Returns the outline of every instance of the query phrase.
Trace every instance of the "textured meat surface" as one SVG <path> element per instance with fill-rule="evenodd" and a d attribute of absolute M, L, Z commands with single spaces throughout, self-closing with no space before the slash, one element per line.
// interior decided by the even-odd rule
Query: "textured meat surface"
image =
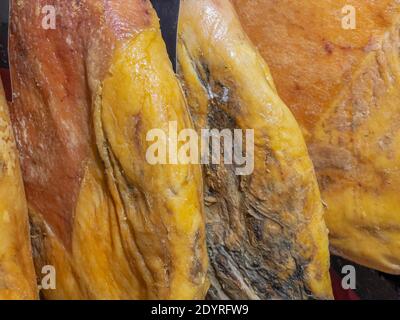
<path fill-rule="evenodd" d="M 11 113 L 18 143 L 22 155 L 21 160 L 29 203 L 36 211 L 40 211 L 58 236 L 69 246 L 73 220 L 73 214 L 84 170 L 85 162 L 89 155 L 91 146 L 89 127 L 90 116 L 91 94 L 108 70 L 112 52 L 118 39 L 128 38 L 151 25 L 150 4 L 145 1 L 36 1 L 14 1 L 12 7 L 10 47 L 14 89 L 14 106 Z M 44 17 L 41 10 L 47 5 L 55 5 L 57 10 L 56 30 L 45 30 L 42 24 Z"/>
<path fill-rule="evenodd" d="M 179 30 L 179 72 L 195 124 L 198 129 L 254 129 L 254 171 L 245 177 L 236 175 L 234 166 L 226 164 L 204 166 L 207 224 L 207 237 L 210 260 L 210 278 L 212 286 L 208 296 L 213 299 L 288 299 L 331 298 L 327 233 L 322 214 L 322 204 L 314 171 L 300 129 L 289 110 L 279 98 L 267 65 L 245 35 L 233 8 L 228 0 L 183 0 Z"/>
<path fill-rule="evenodd" d="M 392 0 L 371 1 L 359 0 L 347 1 L 343 0 L 305 1 L 283 0 L 233 0 L 246 31 L 269 64 L 280 95 L 294 113 L 304 132 L 317 172 L 324 200 L 327 205 L 326 221 L 330 230 L 330 242 L 334 252 L 366 266 L 390 273 L 400 274 L 400 200 L 398 186 L 400 182 L 400 116 L 399 2 Z M 342 20 L 345 15 L 341 10 L 347 5 L 351 5 L 355 8 L 356 27 L 353 31 L 342 28 Z"/>
<path fill-rule="evenodd" d="M 31 218 L 35 264 L 39 271 L 43 265 L 53 265 L 57 272 L 57 290 L 43 292 L 47 299 L 186 299 L 203 298 L 208 287 L 206 279 L 207 261 L 203 213 L 201 168 L 196 165 L 150 165 L 144 157 L 149 144 L 146 139 L 147 132 L 154 128 L 168 128 L 169 121 L 175 121 L 179 128 L 191 128 L 191 122 L 181 89 L 172 70 L 160 32 L 157 17 L 149 1 L 86 0 L 82 1 L 58 0 L 19 0 L 12 3 L 10 52 L 14 98 L 12 109 L 12 119 L 20 153 Z M 42 28 L 43 15 L 42 10 L 45 5 L 55 5 L 57 14 L 56 29 Z"/>
<path fill-rule="evenodd" d="M 28 213 L 26 201 L 20 169 L 19 161 L 12 131 L 8 108 L 1 80 L 0 81 L 0 200 L 0 300 L 37 299 L 37 289 L 32 257 L 28 223 Z"/>

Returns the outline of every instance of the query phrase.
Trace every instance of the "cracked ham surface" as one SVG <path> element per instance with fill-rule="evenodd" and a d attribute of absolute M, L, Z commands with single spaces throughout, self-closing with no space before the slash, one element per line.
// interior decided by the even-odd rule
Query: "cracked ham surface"
<path fill-rule="evenodd" d="M 196 128 L 225 129 L 254 129 L 255 139 L 254 159 L 255 163 L 254 172 L 249 176 L 236 176 L 233 167 L 229 165 L 212 165 L 204 167 L 207 222 L 207 236 L 210 261 L 210 278 L 212 286 L 208 297 L 216 299 L 307 299 L 311 298 L 330 299 L 332 294 L 329 272 L 329 257 L 327 231 L 323 218 L 322 203 L 313 167 L 300 129 L 293 116 L 279 97 L 267 65 L 246 35 L 229 0 L 182 0 L 179 30 L 178 70 Z"/>

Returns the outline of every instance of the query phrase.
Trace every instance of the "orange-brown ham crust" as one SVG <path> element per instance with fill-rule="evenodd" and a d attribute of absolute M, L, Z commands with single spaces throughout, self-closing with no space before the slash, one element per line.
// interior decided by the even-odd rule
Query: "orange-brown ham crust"
<path fill-rule="evenodd" d="M 11 116 L 18 146 L 29 205 L 34 211 L 40 213 L 66 247 L 70 247 L 74 212 L 86 161 L 92 154 L 90 119 L 91 101 L 99 82 L 104 78 L 109 66 L 112 51 L 118 41 L 132 36 L 150 25 L 154 20 L 150 2 L 146 0 L 112 1 L 108 0 L 83 0 L 79 1 L 61 0 L 12 0 L 10 32 L 10 59 L 13 84 L 13 103 L 11 107 Z M 62 30 L 45 30 L 42 26 L 42 21 L 45 16 L 41 9 L 47 5 L 54 5 L 57 11 L 56 28 Z"/>
<path fill-rule="evenodd" d="M 376 36 L 379 36 L 392 25 L 395 14 L 399 9 L 393 0 L 366 1 L 352 0 L 308 0 L 304 1 L 290 0 L 230 0 L 235 6 L 245 29 L 251 39 L 256 45 L 269 65 L 280 95 L 296 117 L 304 129 L 312 131 L 323 113 L 329 108 L 331 101 L 350 80 L 353 73 L 358 67 Z M 356 10 L 356 29 L 349 30 L 342 28 L 342 20 L 345 15 L 341 12 L 346 5 L 353 5 Z"/>

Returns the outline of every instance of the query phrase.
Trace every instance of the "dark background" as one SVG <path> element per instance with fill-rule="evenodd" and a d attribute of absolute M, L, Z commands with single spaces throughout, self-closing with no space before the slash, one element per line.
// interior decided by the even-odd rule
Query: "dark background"
<path fill-rule="evenodd" d="M 8 30 L 7 25 L 9 14 L 9 5 L 8 0 L 0 0 L 0 54 L 0 68 L 6 68 L 8 65 L 7 54 L 8 34 Z"/>
<path fill-rule="evenodd" d="M 331 258 L 331 273 L 334 295 L 337 300 L 400 300 L 400 276 L 396 276 L 390 275 L 364 267 L 339 257 L 333 256 Z M 355 267 L 356 271 L 356 290 L 343 290 L 341 286 L 341 277 L 344 276 L 341 272 L 344 265 L 351 265 Z"/>

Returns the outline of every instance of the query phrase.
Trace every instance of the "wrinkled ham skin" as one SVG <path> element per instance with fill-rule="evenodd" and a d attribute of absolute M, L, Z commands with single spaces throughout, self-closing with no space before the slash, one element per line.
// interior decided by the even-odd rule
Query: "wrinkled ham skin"
<path fill-rule="evenodd" d="M 207 259 L 203 213 L 201 167 L 196 165 L 166 166 L 150 166 L 144 157 L 147 148 L 146 133 L 155 126 L 164 127 L 171 121 L 176 121 L 180 128 L 190 128 L 192 125 L 182 91 L 174 74 L 162 39 L 156 14 L 148 0 L 24 1 L 19 0 L 12 3 L 10 57 L 14 97 L 11 113 L 21 159 L 31 221 L 35 265 L 39 273 L 43 265 L 53 265 L 57 271 L 57 290 L 42 292 L 47 299 L 203 299 L 208 287 L 206 274 Z M 52 4 L 57 7 L 57 25 L 55 30 L 43 30 L 40 7 Z"/>
<path fill-rule="evenodd" d="M 229 0 L 182 0 L 178 47 L 178 70 L 196 128 L 254 130 L 254 172 L 247 176 L 236 176 L 231 165 L 204 165 L 207 224 L 207 237 L 210 262 L 210 285 L 209 298 L 216 299 L 332 299 L 332 291 L 329 274 L 329 256 L 327 230 L 323 217 L 322 203 L 313 167 L 301 131 L 292 114 L 278 96 L 269 68 L 245 33 Z"/>
<path fill-rule="evenodd" d="M 330 246 L 334 253 L 362 265 L 388 273 L 400 274 L 400 199 L 399 194 L 400 174 L 400 60 L 399 56 L 400 4 L 394 0 L 355 0 L 350 2 L 346 0 L 305 1 L 285 0 L 233 0 L 245 29 L 269 64 L 280 95 L 294 114 L 302 128 L 316 171 L 326 209 L 325 217 L 330 233 Z M 344 16 L 342 9 L 347 5 L 352 5 L 355 10 L 356 28 L 351 30 L 341 27 Z"/>
<path fill-rule="evenodd" d="M 28 212 L 18 156 L 9 116 L 9 112 L 1 80 L 0 81 L 0 200 L 0 300 L 32 300 L 38 298 L 38 293 L 35 274 L 32 257 L 28 220 Z"/>

